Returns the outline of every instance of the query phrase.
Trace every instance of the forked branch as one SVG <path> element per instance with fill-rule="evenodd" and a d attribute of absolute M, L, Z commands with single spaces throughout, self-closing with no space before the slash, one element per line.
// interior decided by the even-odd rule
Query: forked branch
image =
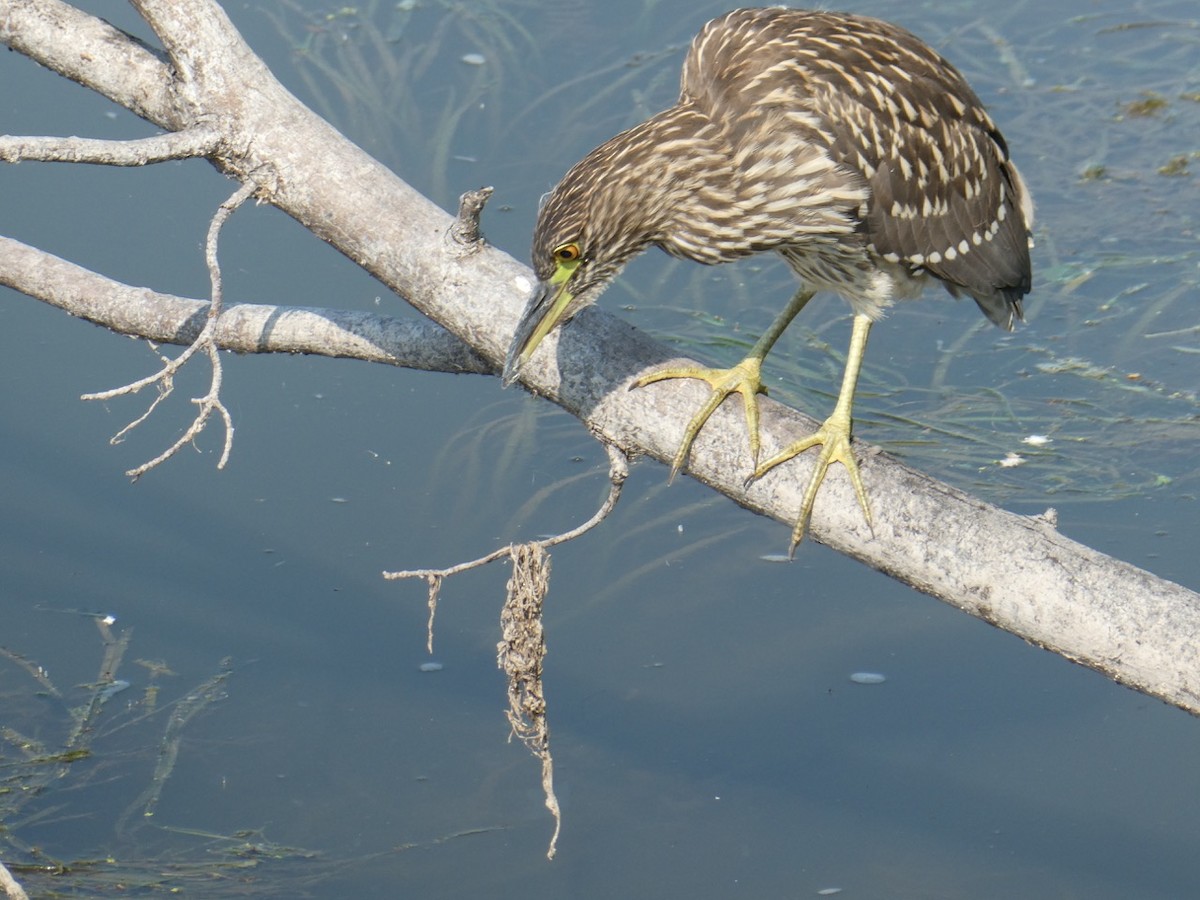
<path fill-rule="evenodd" d="M 106 400 L 121 396 L 134 394 L 151 385 L 158 386 L 158 395 L 144 413 L 121 429 L 110 441 L 115 444 L 148 419 L 161 402 L 172 394 L 174 377 L 198 352 L 208 355 L 212 373 L 208 393 L 191 401 L 200 408 L 191 424 L 173 444 L 157 456 L 126 473 L 134 480 L 169 459 L 201 433 L 214 413 L 219 415 L 225 425 L 225 437 L 222 453 L 217 465 L 218 470 L 226 465 L 232 448 L 234 428 L 231 416 L 220 399 L 223 371 L 215 336 L 218 321 L 223 310 L 223 286 L 218 254 L 218 242 L 220 231 L 233 212 L 254 195 L 258 185 L 252 180 L 245 183 L 229 198 L 221 204 L 210 223 L 205 246 L 206 263 L 210 274 L 211 296 L 204 326 L 194 342 L 173 360 L 163 356 L 163 368 L 158 372 L 121 387 L 102 392 L 83 394 L 82 400 Z"/>
<path fill-rule="evenodd" d="M 612 512 L 619 500 L 622 488 L 629 475 L 629 460 L 622 450 L 606 442 L 604 446 L 609 459 L 610 491 L 603 505 L 586 522 L 566 532 L 523 545 L 510 545 L 499 548 L 480 558 L 441 569 L 427 569 L 388 571 L 381 573 L 386 580 L 421 579 L 426 581 L 429 587 L 428 602 L 429 608 L 427 651 L 433 653 L 433 627 L 442 582 L 448 577 L 480 567 L 503 558 L 513 559 L 519 547 L 536 545 L 544 550 L 579 537 L 598 525 Z"/>

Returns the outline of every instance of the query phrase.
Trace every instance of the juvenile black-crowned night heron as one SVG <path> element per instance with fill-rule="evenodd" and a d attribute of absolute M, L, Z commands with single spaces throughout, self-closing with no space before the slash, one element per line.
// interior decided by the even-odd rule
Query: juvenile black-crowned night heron
<path fill-rule="evenodd" d="M 897 299 L 916 297 L 931 276 L 956 295 L 969 294 L 991 321 L 1009 330 L 1031 285 L 1029 245 L 1033 206 L 1000 132 L 958 70 L 915 36 L 884 21 L 845 14 L 770 8 L 736 10 L 705 24 L 686 55 L 678 103 L 604 143 L 572 168 L 544 201 L 534 235 L 531 263 L 540 282 L 529 300 L 509 350 L 503 376 L 508 384 L 547 334 L 593 302 L 629 259 L 653 244 L 673 256 L 713 265 L 764 251 L 780 252 L 801 279 L 802 287 L 741 363 L 729 369 L 667 368 L 641 377 L 633 387 L 673 378 L 700 378 L 712 386 L 711 397 L 690 422 L 672 465 L 672 478 L 686 460 L 693 440 L 712 412 L 733 392 L 743 398 L 755 477 L 815 445 L 822 447 L 792 535 L 792 549 L 803 538 L 820 484 L 833 461 L 845 466 L 869 525 L 872 515 L 850 445 L 852 402 L 871 324 Z M 782 332 L 818 290 L 834 290 L 848 301 L 855 315 L 843 381 L 833 413 L 816 432 L 759 464 L 758 407 L 762 361 Z"/>

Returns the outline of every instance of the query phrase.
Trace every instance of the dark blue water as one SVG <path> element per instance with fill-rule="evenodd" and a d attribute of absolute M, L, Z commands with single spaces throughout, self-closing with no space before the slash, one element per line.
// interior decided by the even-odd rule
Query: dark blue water
<path fill-rule="evenodd" d="M 381 570 L 454 564 L 514 539 L 566 529 L 587 517 L 607 490 L 605 456 L 573 419 L 493 379 L 428 375 L 321 358 L 227 358 L 224 397 L 238 425 L 231 464 L 217 472 L 218 431 L 133 485 L 122 474 L 172 441 L 207 382 L 196 366 L 153 420 L 115 448 L 107 439 L 145 408 L 142 398 L 85 405 L 78 395 L 128 382 L 155 368 L 149 349 L 9 292 L 3 296 L 0 410 L 0 645 L 45 667 L 64 699 L 47 698 L 13 660 L 0 658 L 0 721 L 54 748 L 97 677 L 104 647 L 91 613 L 114 615 L 114 634 L 132 633 L 118 675 L 132 684 L 105 704 L 85 759 L 3 823 L 21 841 L 58 860 L 115 858 L 143 877 L 173 865 L 221 866 L 221 881 L 173 881 L 220 896 L 804 897 L 835 887 L 851 898 L 1178 897 L 1194 894 L 1200 730 L 1193 719 L 1015 639 L 813 544 L 788 566 L 759 558 L 785 549 L 786 531 L 646 462 L 636 466 L 620 508 L 599 531 L 553 552 L 545 680 L 564 829 L 552 864 L 536 762 L 506 735 L 504 680 L 494 665 L 506 566 L 458 577 L 443 586 L 434 657 L 444 669 L 425 673 L 425 586 L 382 581 Z M 897 310 L 872 334 L 857 434 L 1019 513 L 1056 506 L 1066 535 L 1192 587 L 1200 587 L 1195 541 L 1197 162 L 1172 177 L 1158 170 L 1195 149 L 1199 28 L 1189 3 L 1149 2 L 1120 10 L 1089 4 L 872 4 L 857 9 L 907 24 L 963 68 L 1002 126 L 1039 204 L 1037 279 L 1027 326 L 1008 338 L 945 297 Z M 524 259 L 538 198 L 589 147 L 671 100 L 684 44 L 718 4 L 479 3 L 453 13 L 429 1 L 405 18 L 385 4 L 373 21 L 393 38 L 436 50 L 406 91 L 339 99 L 267 12 L 305 34 L 298 13 L 272 4 L 230 6 L 230 14 L 289 87 L 444 206 L 469 187 L 497 186 L 484 222 L 490 240 Z M 194 297 L 208 290 L 200 247 L 211 210 L 235 188 L 202 162 L 129 170 L 33 165 L 0 168 L 0 231 L 132 283 Z M 601 303 L 711 359 L 737 358 L 723 338 L 751 340 L 791 289 L 788 272 L 767 260 L 705 270 L 653 255 L 637 262 Z M 221 248 L 230 300 L 402 311 L 404 304 L 282 215 L 264 207 L 237 213 Z M 152 133 L 142 122 L 12 54 L 0 54 L 0 131 L 122 137 Z M 773 393 L 819 413 L 829 405 L 848 328 L 845 306 L 832 298 L 805 312 L 772 357 Z M 152 781 L 173 705 L 220 672 L 227 656 L 233 671 L 183 731 L 177 759 L 151 818 L 135 802 Z M 336 15 L 310 53 L 364 39 L 362 27 Z M 112 882 L 93 872 L 77 882 L 101 894 Z M 885 674 L 883 685 L 850 682 L 861 671 Z M 1151 95 L 1166 103 L 1148 115 L 1133 105 Z M 1008 452 L 1025 454 L 1026 466 L 998 467 Z M 1021 442 L 1034 433 L 1053 438 L 1041 451 Z M 35 892 L 68 885 L 25 876 Z M 457 129 L 437 128 L 459 106 Z"/>

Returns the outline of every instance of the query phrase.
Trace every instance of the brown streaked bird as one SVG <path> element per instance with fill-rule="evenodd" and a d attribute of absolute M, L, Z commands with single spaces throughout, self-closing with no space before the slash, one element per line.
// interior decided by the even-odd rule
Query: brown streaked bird
<path fill-rule="evenodd" d="M 813 446 L 822 447 L 791 538 L 793 552 L 807 529 L 817 492 L 831 463 L 840 462 L 847 471 L 868 524 L 871 512 L 850 444 L 852 402 L 871 324 L 895 301 L 918 296 L 929 280 L 941 282 L 954 296 L 968 294 L 991 321 L 1008 330 L 1022 314 L 1021 299 L 1031 289 L 1030 241 L 1033 205 L 998 129 L 960 72 L 910 32 L 884 21 L 847 14 L 770 8 L 735 10 L 704 25 L 685 59 L 677 104 L 604 143 L 572 168 L 544 201 L 534 235 L 531 261 L 539 281 L 520 320 L 503 369 L 504 384 L 511 383 L 544 337 L 593 302 L 632 256 L 653 245 L 674 256 L 712 265 L 771 250 L 783 255 L 803 285 L 742 362 L 729 369 L 667 368 L 642 377 L 632 387 L 672 378 L 699 378 L 712 386 L 709 400 L 691 420 L 672 465 L 672 478 L 685 462 L 696 433 L 728 395 L 742 395 L 756 477 Z M 833 290 L 848 301 L 855 317 L 843 380 L 833 412 L 818 430 L 759 464 L 758 406 L 762 361 L 788 325 L 818 290 Z"/>

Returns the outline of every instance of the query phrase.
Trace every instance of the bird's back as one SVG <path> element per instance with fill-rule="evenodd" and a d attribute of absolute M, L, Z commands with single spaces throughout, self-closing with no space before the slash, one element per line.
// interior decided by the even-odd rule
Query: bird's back
<path fill-rule="evenodd" d="M 913 292 L 927 272 L 939 279 L 954 293 L 969 293 L 992 321 L 1008 328 L 1031 284 L 1029 250 L 1032 204 L 1000 133 L 969 86 L 953 66 L 908 31 L 878 20 L 841 14 L 779 9 L 738 10 L 712 21 L 696 36 L 683 68 L 680 105 L 694 106 L 710 119 L 728 146 L 743 218 L 756 221 L 757 250 L 775 245 L 804 277 L 837 290 L 872 315 L 897 296 Z M 793 235 L 772 245 L 761 236 L 788 234 Z"/>

